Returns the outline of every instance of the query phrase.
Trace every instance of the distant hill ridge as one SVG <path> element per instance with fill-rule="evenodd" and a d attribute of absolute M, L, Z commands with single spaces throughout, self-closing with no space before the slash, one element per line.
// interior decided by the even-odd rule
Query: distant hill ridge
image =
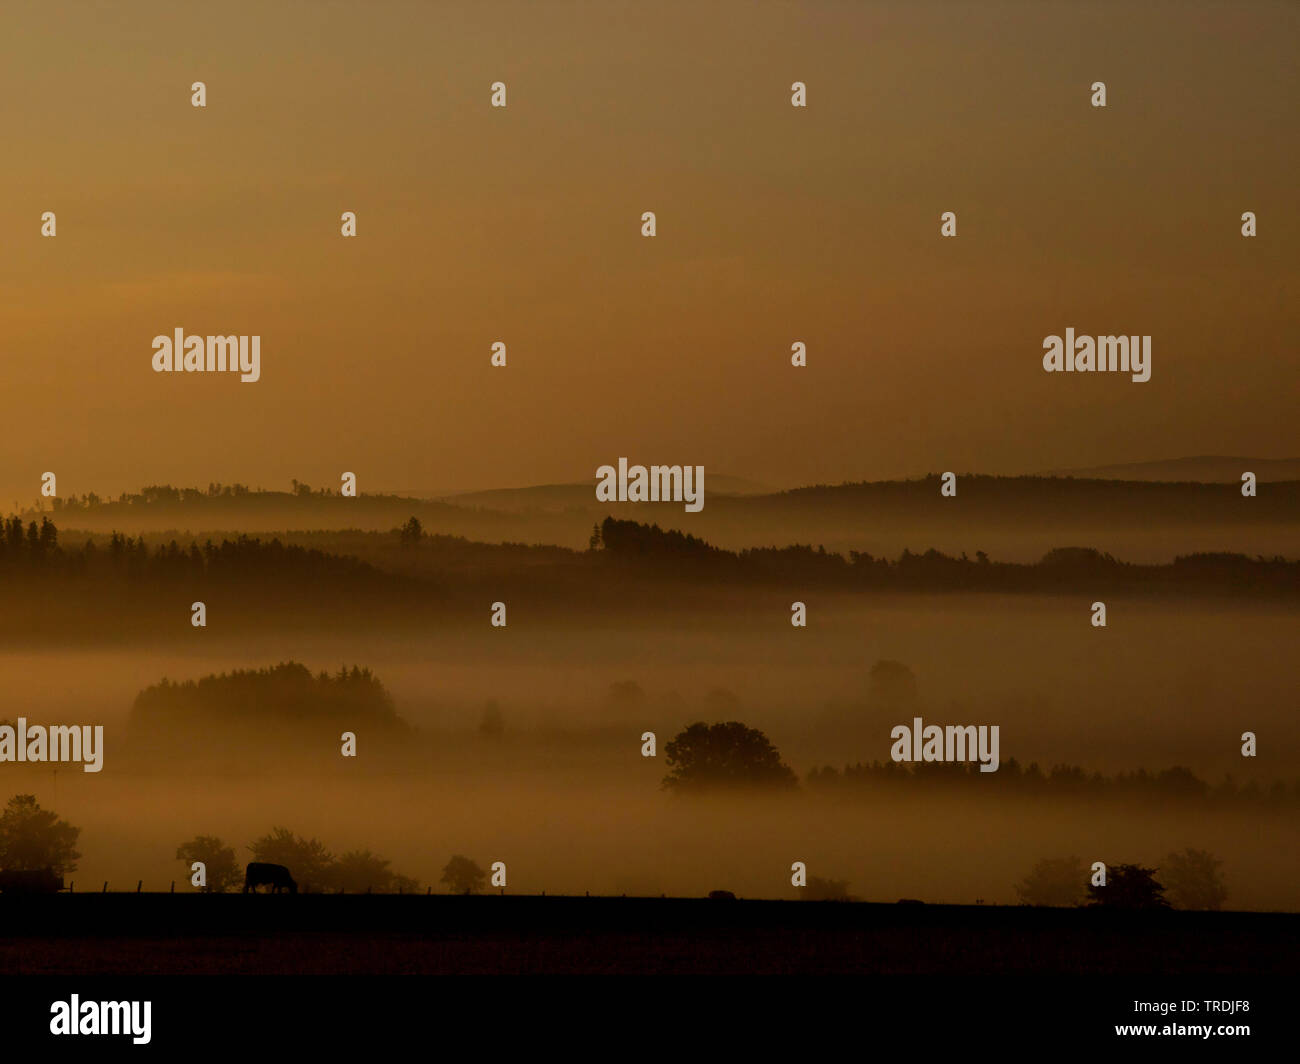
<path fill-rule="evenodd" d="M 479 506 L 496 509 L 512 510 L 530 508 L 551 508 L 568 505 L 588 506 L 593 502 L 595 477 L 590 482 L 538 485 L 519 488 L 490 489 L 436 496 L 437 501 L 462 506 Z M 774 493 L 772 488 L 744 478 L 706 472 L 705 486 L 706 494 L 740 496 L 756 496 Z"/>
<path fill-rule="evenodd" d="M 1272 459 L 1224 456 L 1192 456 L 1171 459 L 1071 469 L 1045 471 L 1035 475 L 1047 477 L 1070 477 L 1086 479 L 1107 479 L 1145 481 L 1219 483 L 1239 482 L 1244 471 L 1254 472 L 1259 482 L 1272 482 L 1300 480 L 1300 458 L 1284 458 Z"/>
<path fill-rule="evenodd" d="M 704 509 L 685 514 L 680 503 L 603 503 L 596 498 L 594 482 L 468 494 L 435 500 L 369 493 L 343 498 L 337 490 L 260 491 L 241 486 L 211 485 L 208 490 L 155 485 L 110 499 L 91 495 L 54 498 L 44 510 L 64 530 L 100 534 L 171 530 L 203 538 L 221 531 L 259 536 L 296 530 L 388 532 L 416 518 L 425 531 L 483 542 L 548 544 L 585 548 L 594 526 L 609 516 L 677 527 L 731 550 L 762 544 L 816 543 L 844 553 L 853 550 L 892 555 L 919 543 L 954 553 L 975 546 L 1028 562 L 1059 543 L 1085 540 L 1118 556 L 1152 562 L 1199 551 L 1230 551 L 1252 555 L 1300 557 L 1300 476 L 1287 482 L 1270 479 L 1286 471 L 1281 460 L 1248 463 L 1261 479 L 1256 497 L 1242 497 L 1238 467 L 1247 461 L 1228 458 L 1233 475 L 1220 481 L 1056 476 L 993 476 L 957 469 L 956 496 L 943 497 L 937 470 L 917 479 L 813 485 L 764 494 L 729 494 L 706 476 Z M 40 521 L 42 513 L 27 509 L 23 522 Z"/>

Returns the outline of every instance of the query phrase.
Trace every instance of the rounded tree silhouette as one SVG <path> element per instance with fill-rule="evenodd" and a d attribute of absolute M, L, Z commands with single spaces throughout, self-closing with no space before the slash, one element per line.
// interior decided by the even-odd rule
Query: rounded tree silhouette
<path fill-rule="evenodd" d="M 7 870 L 36 871 L 49 868 L 56 876 L 75 871 L 80 854 L 75 848 L 81 830 L 61 819 L 53 812 L 41 808 L 32 794 L 22 794 L 11 797 L 0 818 L 0 868 Z"/>
<path fill-rule="evenodd" d="M 486 871 L 473 860 L 462 855 L 455 855 L 449 861 L 442 871 L 441 882 L 446 883 L 451 893 L 467 895 L 475 893 L 483 888 L 486 878 Z"/>
<path fill-rule="evenodd" d="M 664 787 L 680 792 L 754 786 L 787 789 L 797 786 L 797 778 L 792 770 L 782 762 L 778 751 L 762 732 L 733 721 L 710 725 L 700 722 L 694 723 L 677 735 L 665 748 L 666 762 L 670 770 L 663 782 Z"/>

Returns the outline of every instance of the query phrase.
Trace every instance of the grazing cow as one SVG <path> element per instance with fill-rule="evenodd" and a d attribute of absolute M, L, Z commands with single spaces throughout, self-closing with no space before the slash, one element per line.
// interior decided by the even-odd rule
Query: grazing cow
<path fill-rule="evenodd" d="M 270 885 L 273 893 L 278 893 L 283 888 L 294 894 L 297 894 L 297 885 L 286 867 L 278 864 L 258 862 L 252 862 L 247 865 L 243 893 L 256 892 L 256 888 L 261 885 Z"/>
<path fill-rule="evenodd" d="M 37 870 L 0 870 L 0 892 L 20 894 L 35 894 L 54 893 L 64 889 L 63 877 L 48 867 Z"/>

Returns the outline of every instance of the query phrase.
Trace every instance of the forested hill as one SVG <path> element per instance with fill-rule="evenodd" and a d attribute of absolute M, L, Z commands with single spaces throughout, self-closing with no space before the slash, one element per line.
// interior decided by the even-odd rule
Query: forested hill
<path fill-rule="evenodd" d="M 352 497 L 298 483 L 292 492 L 254 490 L 242 485 L 210 485 L 207 489 L 155 486 L 109 500 L 91 494 L 49 500 L 55 509 L 44 512 L 63 527 L 101 534 L 187 530 L 198 538 L 230 531 L 262 536 L 287 529 L 387 531 L 415 515 L 428 532 L 483 541 L 585 546 L 590 526 L 608 516 L 681 528 L 718 546 L 738 551 L 754 544 L 819 543 L 843 554 L 853 550 L 894 557 L 903 550 L 932 547 L 953 554 L 976 547 L 1006 560 L 1030 562 L 1062 543 L 1084 543 L 1128 560 L 1169 562 L 1175 555 L 1209 550 L 1300 557 L 1300 481 L 1266 482 L 1261 478 L 1255 497 L 1242 496 L 1240 483 L 1172 483 L 1062 477 L 994 477 L 958 473 L 955 496 L 942 496 L 938 475 L 913 480 L 816 485 L 775 493 L 728 493 L 705 476 L 705 504 L 701 512 L 686 514 L 680 502 L 602 504 L 595 499 L 594 483 L 427 499 L 365 493 Z M 41 513 L 24 512 L 23 521 L 40 520 Z"/>
<path fill-rule="evenodd" d="M 215 723 L 244 726 L 275 724 L 289 726 L 323 724 L 396 730 L 406 728 L 386 688 L 369 669 L 343 667 L 333 674 L 323 671 L 315 675 L 298 662 L 285 662 L 271 668 L 235 671 L 184 682 L 164 680 L 139 692 L 131 711 L 131 726 L 153 731 Z"/>
<path fill-rule="evenodd" d="M 981 549 L 954 555 L 931 549 L 884 558 L 860 551 L 841 553 L 810 544 L 725 550 L 687 532 L 608 517 L 589 533 L 589 550 L 488 543 L 425 534 L 414 520 L 387 533 L 297 534 L 326 545 L 334 534 L 350 548 L 345 552 L 260 537 L 164 543 L 112 533 L 103 541 L 92 537 L 62 545 L 56 524 L 46 516 L 39 524 L 12 517 L 0 523 L 0 568 L 12 589 L 51 579 L 162 587 L 355 587 L 372 594 L 403 593 L 427 584 L 442 590 L 463 586 L 597 587 L 613 575 L 665 584 L 676 582 L 810 586 L 862 589 L 1096 593 L 1107 590 L 1202 592 L 1260 597 L 1292 596 L 1300 592 L 1300 562 L 1222 552 L 1200 552 L 1179 556 L 1168 564 L 1133 564 L 1086 546 L 1057 547 L 1033 563 L 1000 562 Z"/>

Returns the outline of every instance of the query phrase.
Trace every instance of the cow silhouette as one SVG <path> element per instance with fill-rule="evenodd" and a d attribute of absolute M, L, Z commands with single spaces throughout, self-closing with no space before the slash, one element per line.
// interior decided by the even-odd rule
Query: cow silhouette
<path fill-rule="evenodd" d="M 286 889 L 293 894 L 297 894 L 297 885 L 286 867 L 278 864 L 258 862 L 252 862 L 247 865 L 243 893 L 254 892 L 259 885 L 270 885 L 273 893 L 279 893 L 281 889 Z"/>

